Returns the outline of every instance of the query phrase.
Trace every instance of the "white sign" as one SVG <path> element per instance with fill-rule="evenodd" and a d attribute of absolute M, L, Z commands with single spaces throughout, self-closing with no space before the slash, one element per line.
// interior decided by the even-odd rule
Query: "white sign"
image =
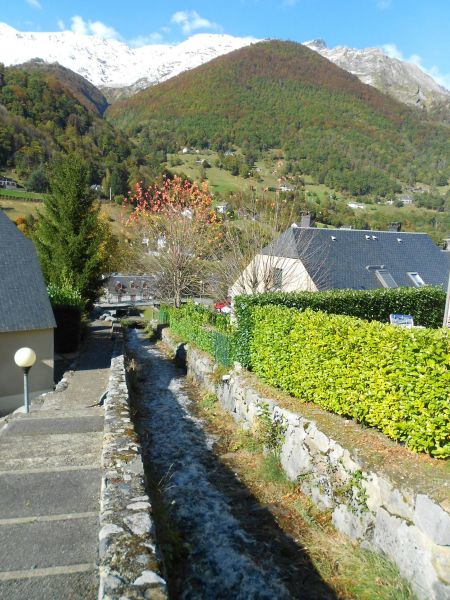
<path fill-rule="evenodd" d="M 398 314 L 390 314 L 390 323 L 393 325 L 399 326 L 403 326 L 409 328 L 410 328 L 414 327 L 414 323 L 413 318 L 411 315 Z"/>

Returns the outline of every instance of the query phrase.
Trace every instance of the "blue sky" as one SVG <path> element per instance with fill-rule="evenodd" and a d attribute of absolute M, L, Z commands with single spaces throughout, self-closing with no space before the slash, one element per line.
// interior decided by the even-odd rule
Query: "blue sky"
<path fill-rule="evenodd" d="M 219 32 L 232 35 L 287 39 L 301 42 L 315 38 L 323 38 L 329 47 L 344 45 L 359 48 L 374 46 L 384 47 L 391 55 L 415 62 L 450 88 L 450 2 L 445 0 L 323 0 L 120 0 L 1 0 L 0 20 L 21 31 L 55 31 L 63 29 L 72 29 L 105 37 L 114 37 L 130 44 L 179 42 L 192 34 L 202 32 Z"/>

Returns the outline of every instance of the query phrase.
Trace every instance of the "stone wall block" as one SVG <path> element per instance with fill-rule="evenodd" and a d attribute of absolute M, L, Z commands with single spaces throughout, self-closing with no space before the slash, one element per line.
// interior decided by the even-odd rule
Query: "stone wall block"
<path fill-rule="evenodd" d="M 370 540 L 372 536 L 372 532 L 374 525 L 373 516 L 369 513 L 356 514 L 349 509 L 346 504 L 339 504 L 334 510 L 332 514 L 332 521 L 337 530 L 354 540 Z"/>
<path fill-rule="evenodd" d="M 412 522 L 414 514 L 414 497 L 403 490 L 401 491 L 395 488 L 384 478 L 378 478 L 378 482 L 381 498 L 381 505 L 391 514 L 402 517 Z"/>
<path fill-rule="evenodd" d="M 362 469 L 362 466 L 357 462 L 356 461 L 354 456 L 352 457 L 347 449 L 344 449 L 341 459 L 341 462 L 346 470 L 351 473 Z"/>
<path fill-rule="evenodd" d="M 375 513 L 382 505 L 382 500 L 379 479 L 377 475 L 373 473 L 369 473 L 362 481 L 362 485 L 364 488 L 367 495 L 366 503 L 369 510 Z"/>
<path fill-rule="evenodd" d="M 418 494 L 416 501 L 416 505 L 414 515 L 414 522 L 420 530 L 438 545 L 450 546 L 450 514 L 444 510 L 438 504 L 434 502 L 426 495 Z"/>
<path fill-rule="evenodd" d="M 440 546 L 434 545 L 431 550 L 432 556 L 432 563 L 437 573 L 440 580 L 445 584 L 450 585 L 450 547 L 446 546 Z"/>
<path fill-rule="evenodd" d="M 306 446 L 302 443 L 305 437 L 304 431 L 298 427 L 288 426 L 285 434 L 285 438 L 280 455 L 281 464 L 288 478 L 292 481 L 296 481 L 299 476 L 307 475 L 312 472 L 313 465 L 310 453 Z"/>

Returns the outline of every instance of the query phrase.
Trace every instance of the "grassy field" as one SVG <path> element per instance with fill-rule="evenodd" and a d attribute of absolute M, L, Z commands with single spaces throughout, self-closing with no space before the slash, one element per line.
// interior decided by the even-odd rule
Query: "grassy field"
<path fill-rule="evenodd" d="M 0 194 L 0 209 L 4 211 L 7 216 L 13 221 L 19 217 L 27 217 L 32 214 L 36 216 L 38 211 L 42 209 L 43 203 L 39 200 L 31 202 L 9 198 L 5 195 Z M 105 213 L 115 234 L 122 236 L 130 237 L 130 230 L 124 225 L 127 217 L 125 209 L 121 206 L 114 203 L 104 202 L 101 206 L 101 211 Z"/>
<path fill-rule="evenodd" d="M 269 188 L 279 189 L 280 185 L 279 179 L 283 172 L 284 162 L 280 157 L 280 151 L 275 150 L 268 153 L 265 158 L 255 163 L 255 172 L 253 177 L 246 178 L 232 175 L 229 171 L 214 166 L 219 154 L 211 151 L 196 154 L 176 154 L 168 155 L 169 166 L 172 171 L 179 174 L 183 173 L 197 181 L 201 180 L 202 168 L 198 161 L 206 160 L 212 167 L 204 169 L 210 189 L 213 193 L 226 194 L 232 192 L 244 192 L 255 191 L 257 197 L 263 195 L 270 198 L 276 196 L 276 192 L 263 191 Z M 317 195 L 320 200 L 327 199 L 334 191 L 324 185 L 314 183 L 311 178 L 305 176 L 305 191 L 312 195 Z M 182 164 L 174 166 L 170 164 L 174 159 L 182 161 Z M 337 194 L 337 199 L 343 198 L 342 194 Z"/>
<path fill-rule="evenodd" d="M 12 190 L 0 189 L 0 199 L 3 198 L 22 199 L 34 202 L 41 202 L 46 196 L 46 194 L 40 193 L 30 192 L 22 190 Z"/>
<path fill-rule="evenodd" d="M 13 199 L 9 199 L 1 194 L 0 199 L 0 207 L 11 220 L 14 220 L 18 217 L 27 217 L 32 214 L 36 215 L 39 208 L 42 207 L 42 202 L 38 201 L 34 202 L 17 200 Z"/>

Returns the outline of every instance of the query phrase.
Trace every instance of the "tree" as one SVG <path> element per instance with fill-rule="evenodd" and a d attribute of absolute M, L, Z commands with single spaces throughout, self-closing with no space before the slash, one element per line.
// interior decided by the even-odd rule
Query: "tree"
<path fill-rule="evenodd" d="M 84 301 L 91 303 L 96 299 L 104 266 L 104 254 L 101 250 L 105 242 L 105 226 L 99 220 L 99 207 L 95 202 L 89 186 L 88 169 L 86 164 L 76 153 L 54 162 L 50 170 L 50 196 L 44 200 L 44 210 L 39 216 L 38 224 L 33 237 L 46 281 L 52 284 L 61 285 L 69 280 L 74 287 L 79 290 Z"/>
<path fill-rule="evenodd" d="M 161 184 L 144 188 L 138 184 L 130 201 L 135 208 L 128 222 L 135 227 L 148 252 L 145 258 L 146 271 L 154 273 L 156 277 L 156 294 L 161 299 L 171 299 L 178 308 L 181 304 L 182 296 L 193 294 L 201 286 L 200 282 L 204 280 L 210 267 L 209 260 L 221 236 L 221 223 L 217 221 L 216 215 L 212 207 L 212 198 L 205 183 L 200 188 L 196 182 L 192 183 L 179 177 L 171 178 L 164 176 Z"/>
<path fill-rule="evenodd" d="M 42 166 L 40 166 L 32 172 L 27 182 L 27 186 L 28 190 L 42 193 L 47 192 L 49 188 L 49 184 L 47 176 Z"/>

